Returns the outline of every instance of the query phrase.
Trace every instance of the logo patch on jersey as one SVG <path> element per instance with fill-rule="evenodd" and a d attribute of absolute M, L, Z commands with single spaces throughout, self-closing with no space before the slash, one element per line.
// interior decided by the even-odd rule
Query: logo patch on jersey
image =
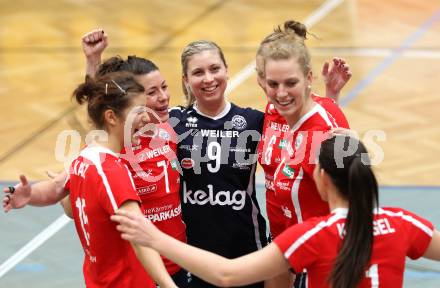
<path fill-rule="evenodd" d="M 289 141 L 286 139 L 281 139 L 279 143 L 278 148 L 283 149 L 289 144 Z"/>
<path fill-rule="evenodd" d="M 172 170 L 177 170 L 178 166 L 177 160 L 175 159 L 174 159 L 170 161 L 170 163 Z"/>
<path fill-rule="evenodd" d="M 265 188 L 271 190 L 275 190 L 274 183 L 274 181 L 269 179 L 265 179 Z"/>
<path fill-rule="evenodd" d="M 287 177 L 289 178 L 293 178 L 295 171 L 295 170 L 288 165 L 286 164 L 282 170 L 283 174 Z"/>
<path fill-rule="evenodd" d="M 165 140 L 169 141 L 171 137 L 170 138 L 170 134 L 167 131 L 163 129 L 159 129 L 159 134 L 158 132 L 159 137 Z"/>
<path fill-rule="evenodd" d="M 145 178 L 143 179 L 150 177 L 152 174 L 152 169 L 147 169 L 144 171 L 136 171 L 136 172 L 133 176 L 134 179 L 141 178 Z"/>
<path fill-rule="evenodd" d="M 195 117 L 188 117 L 187 120 L 187 124 L 186 122 L 185 126 L 188 127 L 196 128 L 197 126 L 198 119 Z"/>
<path fill-rule="evenodd" d="M 298 149 L 302 143 L 303 139 L 303 134 L 298 134 L 295 140 L 295 150 L 299 150 Z"/>
<path fill-rule="evenodd" d="M 199 147 L 199 145 L 194 145 L 195 144 L 191 145 L 180 145 L 179 149 L 186 150 L 191 152 L 192 151 L 197 151 Z"/>
<path fill-rule="evenodd" d="M 189 158 L 185 158 L 181 160 L 181 164 L 182 168 L 186 169 L 190 169 L 194 167 L 194 163 L 195 164 L 193 159 Z"/>
<path fill-rule="evenodd" d="M 187 189 L 185 180 L 183 183 L 183 203 L 189 203 L 193 205 L 204 205 L 208 203 L 213 206 L 217 205 L 222 206 L 231 206 L 233 210 L 237 211 L 242 210 L 245 205 L 246 197 L 246 190 L 237 190 L 233 192 L 229 191 L 215 191 L 214 193 L 213 185 L 209 184 L 207 185 L 208 191 L 200 190 L 193 191 Z"/>
<path fill-rule="evenodd" d="M 246 120 L 243 116 L 239 115 L 234 115 L 231 121 L 233 127 L 238 130 L 242 130 L 246 128 L 247 124 Z"/>
<path fill-rule="evenodd" d="M 241 170 L 249 170 L 252 168 L 246 163 L 241 163 L 235 162 L 237 163 L 233 163 L 232 167 L 235 168 L 237 168 Z"/>
<path fill-rule="evenodd" d="M 140 145 L 135 145 L 137 146 L 132 146 L 133 151 L 136 151 L 142 148 L 142 146 Z"/>
<path fill-rule="evenodd" d="M 275 183 L 276 187 L 277 187 L 281 190 L 288 191 L 292 190 L 289 187 L 289 183 L 284 181 L 277 181 Z"/>
<path fill-rule="evenodd" d="M 292 213 L 287 207 L 283 206 L 281 208 L 283 211 L 284 216 L 290 219 L 292 218 Z"/>
<path fill-rule="evenodd" d="M 157 186 L 156 184 L 152 184 L 144 187 L 137 188 L 137 193 L 139 196 L 154 192 L 158 191 L 157 190 Z"/>

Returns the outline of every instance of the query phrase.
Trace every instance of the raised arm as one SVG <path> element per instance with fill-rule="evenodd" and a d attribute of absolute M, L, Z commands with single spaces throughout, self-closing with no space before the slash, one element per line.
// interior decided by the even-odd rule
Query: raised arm
<path fill-rule="evenodd" d="M 238 286 L 258 282 L 272 278 L 288 270 L 289 266 L 278 247 L 273 243 L 263 249 L 253 253 L 234 259 L 228 259 L 210 252 L 188 245 L 173 238 L 160 231 L 149 221 L 141 215 L 119 210 L 115 216 L 112 216 L 112 220 L 119 222 L 118 230 L 122 232 L 122 238 L 140 245 L 151 247 L 156 250 L 162 255 L 170 259 L 182 267 L 206 281 L 222 287 Z"/>
<path fill-rule="evenodd" d="M 144 268 L 153 279 L 160 287 L 165 288 L 172 288 L 177 287 L 171 278 L 167 271 L 159 254 L 154 250 L 150 248 L 141 246 L 138 243 L 130 241 L 133 248 L 139 260 L 142 264 Z M 131 214 L 129 215 L 134 215 L 139 218 L 144 218 L 137 202 L 131 201 L 127 201 L 121 206 L 119 210 Z"/>
<path fill-rule="evenodd" d="M 20 183 L 14 186 L 14 190 L 7 186 L 2 190 L 5 194 L 3 201 L 3 208 L 6 213 L 12 209 L 17 209 L 22 208 L 27 205 L 38 206 L 46 206 L 54 204 L 58 202 L 68 194 L 68 191 L 65 191 L 64 186 L 67 177 L 67 173 L 63 171 L 54 178 L 49 180 L 37 182 L 37 183 L 30 185 L 24 175 L 20 175 Z"/>
<path fill-rule="evenodd" d="M 352 75 L 348 65 L 344 59 L 338 58 L 333 58 L 331 67 L 328 62 L 325 62 L 322 70 L 322 74 L 326 87 L 326 96 L 333 99 L 338 102 L 340 91 L 351 78 Z"/>
<path fill-rule="evenodd" d="M 99 65 L 101 64 L 101 60 L 102 54 L 108 45 L 108 38 L 106 34 L 103 29 L 99 28 L 91 31 L 85 34 L 82 38 L 82 46 L 84 54 L 86 58 L 86 75 L 91 76 L 89 77 L 94 77 Z"/>

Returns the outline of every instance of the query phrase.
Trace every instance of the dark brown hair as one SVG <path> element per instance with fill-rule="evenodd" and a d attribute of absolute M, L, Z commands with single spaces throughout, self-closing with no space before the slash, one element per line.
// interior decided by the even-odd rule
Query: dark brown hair
<path fill-rule="evenodd" d="M 133 55 L 134 56 L 128 56 L 126 61 L 119 56 L 115 56 L 108 59 L 101 64 L 98 68 L 96 73 L 96 77 L 100 77 L 109 73 L 116 72 L 120 72 L 124 71 L 133 73 L 135 75 L 141 75 L 148 74 L 154 71 L 159 70 L 157 66 L 151 61 L 147 59 Z"/>
<path fill-rule="evenodd" d="M 101 129 L 105 128 L 103 113 L 110 108 L 116 115 L 121 116 L 123 111 L 129 106 L 132 98 L 145 91 L 143 86 L 137 83 L 134 78 L 132 73 L 124 72 L 117 72 L 115 73 L 109 73 L 103 76 L 95 78 L 86 77 L 86 81 L 78 86 L 73 93 L 72 97 L 80 104 L 87 103 L 88 116 L 97 128 Z"/>
<path fill-rule="evenodd" d="M 336 136 L 322 142 L 319 157 L 319 165 L 330 177 L 340 193 L 349 203 L 349 207 L 344 229 L 345 233 L 341 248 L 335 261 L 329 280 L 332 287 L 345 288 L 352 288 L 357 286 L 364 275 L 370 260 L 373 246 L 373 225 L 374 209 L 378 207 L 378 186 L 377 181 L 369 163 L 369 158 L 365 146 L 358 140 L 352 137 L 346 136 Z M 353 151 L 353 155 L 347 156 L 347 151 Z"/>

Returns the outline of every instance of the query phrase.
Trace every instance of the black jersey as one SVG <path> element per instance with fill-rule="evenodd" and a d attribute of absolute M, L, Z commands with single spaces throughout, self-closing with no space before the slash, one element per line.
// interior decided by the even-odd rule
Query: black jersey
<path fill-rule="evenodd" d="M 193 107 L 186 109 L 171 109 L 170 114 L 170 122 L 179 136 L 178 157 L 182 167 L 183 177 L 181 183 L 181 197 L 183 217 L 187 227 L 187 243 L 229 258 L 234 258 L 262 248 L 267 244 L 266 229 L 266 223 L 260 212 L 256 197 L 255 183 L 256 149 L 261 133 L 264 114 L 251 108 L 241 108 L 233 104 L 227 103 L 226 109 L 215 118 L 202 115 Z"/>

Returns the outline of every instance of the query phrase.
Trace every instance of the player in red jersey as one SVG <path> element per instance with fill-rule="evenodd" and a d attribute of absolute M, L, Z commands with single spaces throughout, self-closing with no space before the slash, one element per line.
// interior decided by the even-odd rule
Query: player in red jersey
<path fill-rule="evenodd" d="M 297 123 L 304 122 L 303 126 L 295 127 L 296 131 L 292 131 L 286 120 L 278 111 L 270 100 L 266 107 L 262 137 L 258 149 L 258 161 L 264 170 L 266 193 L 266 209 L 268 217 L 271 236 L 275 237 L 292 225 L 307 216 L 326 214 L 326 206 L 319 198 L 311 176 L 312 166 L 308 166 L 308 155 L 310 148 L 307 144 L 312 138 L 311 134 L 302 141 L 306 144 L 305 148 L 304 163 L 297 163 L 292 167 L 286 162 L 294 155 L 286 155 L 283 160 L 282 154 L 292 143 L 288 138 L 295 139 L 299 131 L 318 129 L 325 127 L 330 123 L 330 127 L 340 127 L 349 128 L 347 120 L 343 113 L 334 100 L 338 98 L 340 90 L 351 77 L 348 67 L 342 59 L 335 58 L 331 69 L 329 71 L 329 64 L 325 62 L 322 73 L 326 83 L 326 90 L 329 98 L 311 94 L 311 99 L 318 104 L 315 108 L 321 107 L 325 110 L 316 109 L 314 115 L 307 113 L 307 117 L 297 119 Z M 294 50 L 289 53 L 299 54 L 301 64 L 310 68 L 310 60 L 304 43 L 297 45 L 294 35 L 298 25 L 296 21 L 285 21 L 283 30 L 279 27 L 262 41 L 257 52 L 256 60 L 257 80 L 267 95 L 266 79 L 265 70 L 265 58 L 271 51 L 270 44 L 275 45 L 284 39 L 286 45 L 291 43 Z M 287 165 L 281 172 L 288 173 L 288 178 L 293 178 L 292 171 L 297 171 L 296 179 L 303 178 L 294 185 L 286 182 L 278 183 L 278 194 L 274 183 L 275 173 L 280 165 Z M 294 280 L 290 274 L 281 275 L 274 281 L 275 287 Z M 301 277 L 297 277 L 294 287 L 304 287 L 301 283 Z M 301 215 L 306 205 L 312 209 L 306 208 L 313 214 Z M 309 169 L 299 170 L 299 165 Z M 301 138 L 305 135 L 300 132 Z M 301 197 L 297 196 L 301 191 Z"/>
<path fill-rule="evenodd" d="M 107 132 L 108 140 L 91 143 L 72 161 L 67 178 L 64 190 L 70 192 L 70 204 L 76 229 L 85 253 L 83 269 L 86 287 L 155 287 L 154 283 L 142 266 L 146 268 L 152 277 L 164 287 L 177 287 L 168 274 L 159 255 L 155 252 L 121 240 L 115 227 L 109 218 L 118 209 L 130 211 L 141 216 L 140 200 L 136 192 L 130 173 L 117 154 L 124 145 L 124 136 L 132 138 L 137 130 L 144 126 L 149 119 L 144 107 L 146 100 L 145 89 L 136 82 L 132 74 L 128 73 L 114 73 L 95 79 L 89 78 L 74 91 L 73 95 L 79 104 L 88 103 L 88 115 L 97 129 L 101 129 Z M 4 203 L 5 209 L 18 195 L 9 195 Z M 125 129 L 127 119 L 131 119 L 129 129 Z M 140 263 L 135 257 L 139 257 Z"/>
<path fill-rule="evenodd" d="M 108 38 L 102 29 L 96 29 L 83 35 L 82 44 L 84 53 L 86 57 L 86 74 L 91 75 L 103 75 L 109 72 L 120 71 L 128 71 L 134 73 L 137 81 L 144 86 L 147 96 L 147 106 L 153 114 L 151 118 L 156 121 L 155 127 L 140 137 L 140 143 L 127 150 L 122 151 L 123 157 L 132 174 L 138 194 L 142 201 L 142 209 L 146 217 L 154 222 L 160 229 L 178 240 L 186 242 L 185 224 L 182 219 L 179 190 L 180 184 L 179 166 L 177 160 L 177 137 L 174 131 L 168 123 L 169 115 L 168 111 L 170 96 L 167 83 L 154 63 L 146 59 L 134 56 L 130 56 L 125 60 L 118 57 L 113 57 L 101 64 L 101 56 L 108 44 Z M 187 272 L 167 259 L 163 258 L 166 268 L 178 286 L 183 288 L 188 286 L 188 280 Z"/>
<path fill-rule="evenodd" d="M 283 231 L 292 224 L 291 210 L 286 206 L 284 201 L 276 197 L 274 186 L 274 175 L 277 168 L 281 161 L 281 152 L 286 146 L 285 136 L 290 129 L 284 117 L 279 114 L 272 103 L 268 102 L 265 111 L 265 115 L 262 138 L 259 144 L 258 151 L 258 161 L 264 170 L 265 176 L 266 198 L 266 207 L 270 228 L 271 236 L 276 237 Z M 329 63 L 325 63 L 322 71 L 326 84 L 327 97 L 321 97 L 312 93 L 312 99 L 323 107 L 328 112 L 328 116 L 337 127 L 349 128 L 348 122 L 341 110 L 335 102 L 339 95 L 340 91 L 349 80 L 351 78 L 351 74 L 343 59 L 334 58 L 332 67 L 329 70 Z M 285 21 L 283 30 L 279 27 L 272 33 L 267 36 L 261 43 L 256 55 L 256 67 L 258 84 L 266 92 L 263 54 L 265 46 L 271 42 L 294 33 L 292 26 L 292 21 Z"/>
<path fill-rule="evenodd" d="M 335 136 L 322 142 L 318 162 L 314 171 L 314 179 L 323 200 L 328 202 L 331 211 L 329 215 L 309 219 L 286 230 L 269 245 L 261 250 L 235 259 L 228 259 L 176 241 L 154 228 L 152 224 L 141 217 L 122 211 L 111 218 L 121 224 L 116 228 L 122 232 L 122 238 L 154 248 L 196 275 L 219 286 L 227 287 L 247 284 L 271 278 L 292 269 L 296 272 L 306 268 L 308 272 L 307 287 L 392 287 L 402 287 L 404 269 L 406 256 L 415 259 L 422 257 L 440 261 L 440 234 L 429 221 L 401 208 L 378 208 L 378 185 L 370 164 L 367 150 L 358 139 L 347 136 Z"/>

